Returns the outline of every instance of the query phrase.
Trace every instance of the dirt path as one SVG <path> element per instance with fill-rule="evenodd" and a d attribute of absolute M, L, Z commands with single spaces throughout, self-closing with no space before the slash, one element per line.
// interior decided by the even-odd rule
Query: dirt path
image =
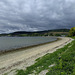
<path fill-rule="evenodd" d="M 39 46 L 38 46 L 24 50 L 20 51 L 22 50 L 16 52 L 8 53 L 4 55 L 0 55 L 0 75 L 5 74 L 3 73 L 9 72 L 13 69 L 22 69 L 20 68 L 24 69 L 28 66 L 33 65 L 31 64 L 35 63 L 35 59 L 44 55 L 48 53 L 52 53 L 53 52 L 57 49 L 62 47 L 66 44 L 72 41 L 72 39 L 67 37 L 63 38 L 60 38 L 62 39 L 55 42 L 43 45 Z M 12 71 L 11 73 L 8 74 L 10 75 L 14 75 Z"/>

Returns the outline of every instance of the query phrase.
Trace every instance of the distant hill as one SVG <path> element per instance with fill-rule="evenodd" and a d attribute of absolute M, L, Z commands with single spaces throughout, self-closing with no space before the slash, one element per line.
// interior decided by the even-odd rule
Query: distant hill
<path fill-rule="evenodd" d="M 53 30 L 49 30 L 41 31 L 33 32 L 21 31 L 17 31 L 12 33 L 6 34 L 0 34 L 0 36 L 55 36 L 68 35 L 69 29 L 55 29 Z"/>

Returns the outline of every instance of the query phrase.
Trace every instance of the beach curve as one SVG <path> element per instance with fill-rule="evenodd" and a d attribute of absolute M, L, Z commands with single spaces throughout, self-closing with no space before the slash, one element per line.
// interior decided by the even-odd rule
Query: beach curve
<path fill-rule="evenodd" d="M 17 69 L 15 68 L 20 69 L 23 68 L 21 69 L 25 68 L 24 69 L 28 66 L 33 65 L 31 64 L 35 63 L 35 59 L 37 59 L 37 58 L 42 56 L 48 53 L 52 53 L 52 52 L 56 51 L 56 49 L 60 48 L 72 41 L 72 39 L 68 37 L 62 37 L 61 40 L 59 40 L 55 42 L 50 43 L 39 46 L 34 47 L 24 50 L 20 51 L 22 50 L 20 50 L 16 52 L 15 52 L 11 53 L 13 52 L 3 55 L 0 56 L 0 75 L 1 75 L 12 70 L 13 69 Z"/>

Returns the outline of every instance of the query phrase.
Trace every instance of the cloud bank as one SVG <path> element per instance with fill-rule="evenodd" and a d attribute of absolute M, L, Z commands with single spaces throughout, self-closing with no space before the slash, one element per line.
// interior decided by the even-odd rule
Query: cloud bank
<path fill-rule="evenodd" d="M 75 26 L 75 0 L 0 0 L 0 33 L 4 33 L 7 32 L 7 33 L 15 31 L 33 31 L 46 30 L 51 29 L 66 28 L 70 28 L 74 26 Z"/>

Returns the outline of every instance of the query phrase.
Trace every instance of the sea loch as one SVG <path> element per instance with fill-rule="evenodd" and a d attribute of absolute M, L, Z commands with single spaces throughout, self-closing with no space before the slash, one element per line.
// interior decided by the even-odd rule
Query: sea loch
<path fill-rule="evenodd" d="M 58 38 L 54 37 L 0 37 L 0 51 L 10 50 L 19 48 L 24 47 L 26 47 L 40 44 L 54 41 Z"/>

